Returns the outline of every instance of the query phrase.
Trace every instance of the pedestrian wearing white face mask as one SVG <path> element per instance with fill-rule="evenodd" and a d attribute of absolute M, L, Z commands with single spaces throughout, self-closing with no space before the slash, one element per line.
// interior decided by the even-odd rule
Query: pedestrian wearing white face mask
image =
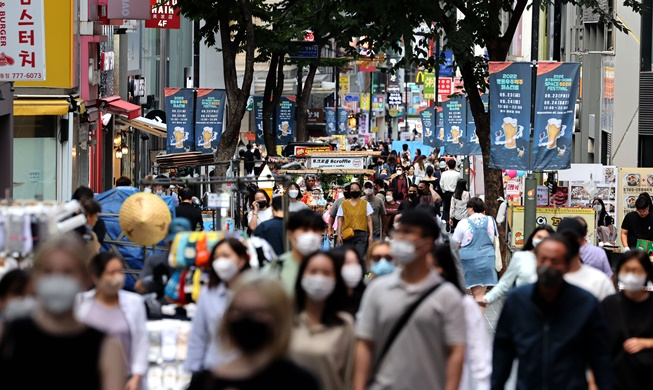
<path fill-rule="evenodd" d="M 603 300 L 601 304 L 603 308 L 609 331 L 615 379 L 615 389 L 642 389 L 650 387 L 650 370 L 653 359 L 653 294 L 643 289 L 646 283 L 653 280 L 653 267 L 647 254 L 642 251 L 633 251 L 624 255 L 618 264 L 616 270 L 620 286 L 624 288 L 623 293 L 618 293 Z"/>
<path fill-rule="evenodd" d="M 219 337 L 217 333 L 225 311 L 232 298 L 231 288 L 239 274 L 250 268 L 247 249 L 238 239 L 231 237 L 221 240 L 213 249 L 211 255 L 212 263 L 208 271 L 209 275 L 208 286 L 202 288 L 193 320 L 188 347 L 188 355 L 184 364 L 186 370 L 195 374 L 218 365 L 224 364 L 233 358 L 232 354 L 224 351 L 221 346 Z"/>
<path fill-rule="evenodd" d="M 554 233 L 553 227 L 547 225 L 539 225 L 527 239 L 521 251 L 514 253 L 510 262 L 505 272 L 497 284 L 477 302 L 484 307 L 495 302 L 507 294 L 509 290 L 516 286 L 532 283 L 537 280 L 536 266 L 535 249 L 540 242 Z"/>
<path fill-rule="evenodd" d="M 122 347 L 117 339 L 82 323 L 75 318 L 74 307 L 76 296 L 89 281 L 86 266 L 88 260 L 83 243 L 76 236 L 64 235 L 41 244 L 34 258 L 33 276 L 38 306 L 31 317 L 4 324 L 0 337 L 0 374 L 4 388 L 11 389 L 19 388 L 32 389 L 50 388 L 124 390 L 127 382 Z"/>
<path fill-rule="evenodd" d="M 293 182 L 288 187 L 288 192 L 289 202 L 288 209 L 290 213 L 297 212 L 303 210 L 307 210 L 310 208 L 306 204 L 302 202 L 302 193 L 299 185 Z"/>
<path fill-rule="evenodd" d="M 428 254 L 439 234 L 439 228 L 433 217 L 422 212 L 411 210 L 403 214 L 390 244 L 393 257 L 401 267 L 391 274 L 377 279 L 366 288 L 357 319 L 356 329 L 357 339 L 353 390 L 408 389 L 458 389 L 463 366 L 466 340 L 465 323 L 462 295 L 455 286 L 445 281 L 432 266 Z"/>
<path fill-rule="evenodd" d="M 309 209 L 299 211 L 290 215 L 286 228 L 286 233 L 289 239 L 291 246 L 291 250 L 282 255 L 276 260 L 266 265 L 263 272 L 276 274 L 279 277 L 288 294 L 294 294 L 295 284 L 302 259 L 306 256 L 320 249 L 323 243 L 323 237 L 325 230 L 325 224 L 320 214 Z"/>
<path fill-rule="evenodd" d="M 76 310 L 76 317 L 84 323 L 117 338 L 121 343 L 124 354 L 124 365 L 128 380 L 124 390 L 147 389 L 146 377 L 149 363 L 148 358 L 149 340 L 146 326 L 147 318 L 143 298 L 138 294 L 122 290 L 125 279 L 122 261 L 114 254 L 107 252 L 102 252 L 92 258 L 89 267 L 90 273 L 96 288 L 92 290 L 79 295 Z"/>
<path fill-rule="evenodd" d="M 346 287 L 346 295 L 343 307 L 343 310 L 350 314 L 354 319 L 359 309 L 360 304 L 365 288 L 364 278 L 365 274 L 365 264 L 355 249 L 347 246 L 344 246 L 333 249 L 328 253 L 333 256 L 342 267 L 341 274 Z"/>
<path fill-rule="evenodd" d="M 323 390 L 343 390 L 351 389 L 354 361 L 354 346 L 355 340 L 352 316 L 342 310 L 345 293 L 345 285 L 338 262 L 329 254 L 322 252 L 315 252 L 304 259 L 300 267 L 295 287 L 295 298 L 296 316 L 290 348 L 291 354 L 296 363 L 314 373 L 320 380 Z"/>

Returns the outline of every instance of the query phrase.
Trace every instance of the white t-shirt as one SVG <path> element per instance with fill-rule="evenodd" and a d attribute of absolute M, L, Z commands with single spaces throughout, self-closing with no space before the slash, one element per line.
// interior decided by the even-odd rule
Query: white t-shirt
<path fill-rule="evenodd" d="M 369 216 L 373 214 L 373 209 L 369 202 L 367 202 L 367 204 L 366 215 Z M 338 208 L 337 217 L 344 217 L 344 212 L 342 206 L 342 205 Z"/>
<path fill-rule="evenodd" d="M 272 219 L 273 216 L 271 207 L 269 207 L 265 210 L 260 210 L 258 211 L 257 222 L 257 226 L 266 221 Z M 252 211 L 249 211 L 247 219 L 249 224 L 250 221 L 251 223 L 252 215 Z"/>
<path fill-rule="evenodd" d="M 471 219 L 476 223 L 477 223 L 488 217 L 487 226 L 487 233 L 490 238 L 494 243 L 495 231 L 495 223 L 492 218 L 480 213 L 476 213 L 471 216 L 467 218 L 460 221 L 456 227 L 452 239 L 457 242 L 461 244 L 461 248 L 467 246 L 471 243 L 473 236 L 471 227 L 469 223 L 469 219 Z"/>
<path fill-rule="evenodd" d="M 459 171 L 453 170 L 448 170 L 441 173 L 440 185 L 443 191 L 448 192 L 455 192 L 456 186 L 459 179 L 463 179 Z"/>
<path fill-rule="evenodd" d="M 564 274 L 564 279 L 569 283 L 586 290 L 594 295 L 598 301 L 601 301 L 608 296 L 615 294 L 616 292 L 615 288 L 611 280 L 603 272 L 582 263 L 580 270 Z"/>

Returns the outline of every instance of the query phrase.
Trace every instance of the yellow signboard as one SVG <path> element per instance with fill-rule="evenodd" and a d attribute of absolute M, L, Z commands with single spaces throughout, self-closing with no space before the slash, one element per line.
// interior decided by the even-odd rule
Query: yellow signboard
<path fill-rule="evenodd" d="M 44 4 L 45 28 L 46 72 L 46 79 L 43 81 L 26 81 L 16 82 L 15 85 L 19 87 L 45 87 L 69 89 L 74 88 L 73 69 L 73 58 L 74 54 L 73 45 L 73 6 L 76 2 L 69 0 L 46 0 Z"/>
<path fill-rule="evenodd" d="M 360 109 L 363 111 L 369 111 L 371 106 L 371 98 L 369 93 L 362 93 L 360 96 Z"/>
<path fill-rule="evenodd" d="M 588 208 L 583 209 L 579 208 L 564 208 L 538 207 L 536 213 L 536 222 L 538 225 L 547 224 L 551 226 L 556 230 L 561 220 L 567 217 L 581 217 L 586 221 L 588 228 L 588 237 L 594 244 L 595 214 L 594 209 Z M 516 248 L 522 248 L 527 238 L 524 234 L 524 207 L 518 206 L 513 208 L 512 213 L 511 236 L 511 247 Z"/>
<path fill-rule="evenodd" d="M 342 94 L 346 94 L 350 92 L 349 83 L 349 76 L 345 75 L 340 75 L 339 78 L 339 85 L 340 91 Z"/>

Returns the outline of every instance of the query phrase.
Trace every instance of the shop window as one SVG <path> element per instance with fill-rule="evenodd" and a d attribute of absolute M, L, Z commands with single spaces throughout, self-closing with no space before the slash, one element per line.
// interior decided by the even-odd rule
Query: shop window
<path fill-rule="evenodd" d="M 14 148 L 13 169 L 14 182 L 13 195 L 15 199 L 33 199 L 56 200 L 57 192 L 57 146 L 58 116 L 15 116 L 14 121 L 14 139 L 13 144 Z"/>

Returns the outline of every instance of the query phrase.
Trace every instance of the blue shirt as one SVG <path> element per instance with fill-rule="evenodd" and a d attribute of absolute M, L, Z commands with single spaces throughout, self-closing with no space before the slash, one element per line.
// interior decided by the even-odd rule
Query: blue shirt
<path fill-rule="evenodd" d="M 272 247 L 277 255 L 279 256 L 284 253 L 283 218 L 275 216 L 271 219 L 264 222 L 257 226 L 254 235 L 267 241 Z"/>

